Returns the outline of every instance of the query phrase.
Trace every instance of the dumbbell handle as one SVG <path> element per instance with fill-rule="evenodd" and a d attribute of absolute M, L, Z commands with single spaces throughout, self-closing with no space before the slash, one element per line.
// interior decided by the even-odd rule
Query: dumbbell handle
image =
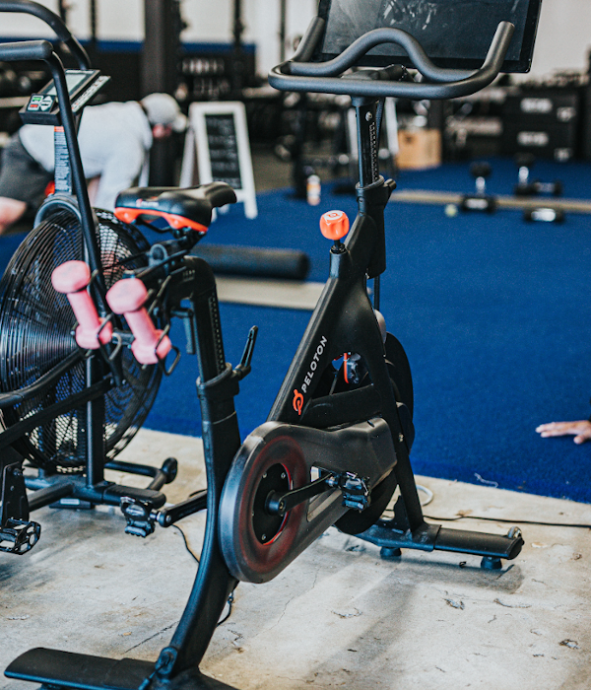
<path fill-rule="evenodd" d="M 168 336 L 164 335 L 162 330 L 156 328 L 144 305 L 148 296 L 148 292 L 142 281 L 136 278 L 122 279 L 114 284 L 107 293 L 106 298 L 111 309 L 117 314 L 123 314 L 134 337 L 131 348 L 135 357 L 140 364 L 157 364 L 160 360 L 164 360 L 172 348 L 172 344 Z"/>
<path fill-rule="evenodd" d="M 56 291 L 66 295 L 78 322 L 75 334 L 76 341 L 79 346 L 86 349 L 98 349 L 101 344 L 105 345 L 111 341 L 113 333 L 112 325 L 108 323 L 103 326 L 104 320 L 99 317 L 96 307 L 87 289 L 91 279 L 91 271 L 87 264 L 81 261 L 69 261 L 56 268 L 52 274 L 52 285 Z"/>

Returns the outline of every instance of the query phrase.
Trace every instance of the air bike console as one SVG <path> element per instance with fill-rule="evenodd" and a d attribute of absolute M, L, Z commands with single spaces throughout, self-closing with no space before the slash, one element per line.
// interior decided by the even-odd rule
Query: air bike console
<path fill-rule="evenodd" d="M 202 411 L 207 490 L 201 507 L 208 509 L 204 543 L 196 579 L 175 634 L 155 662 L 104 658 L 41 648 L 27 652 L 10 664 L 5 675 L 51 687 L 87 690 L 225 689 L 229 687 L 200 673 L 199 667 L 228 598 L 239 581 L 263 583 L 275 577 L 330 525 L 380 546 L 382 557 L 393 558 L 404 548 L 461 552 L 481 557 L 485 568 L 500 568 L 502 559 L 515 559 L 524 542 L 517 527 L 503 536 L 448 529 L 424 521 L 409 456 L 414 436 L 412 377 L 403 346 L 387 329 L 380 311 L 379 277 L 386 269 L 384 210 L 395 184 L 378 175 L 376 146 L 384 97 L 435 99 L 469 95 L 490 84 L 502 69 L 528 69 L 540 5 L 539 0 L 429 2 L 429 21 L 410 21 L 420 4 L 410 0 L 367 0 L 359 3 L 334 1 L 320 3 L 320 15 L 313 21 L 294 58 L 272 69 L 269 82 L 280 90 L 351 94 L 357 113 L 359 148 L 358 214 L 352 225 L 341 211 L 325 213 L 320 222 L 323 235 L 331 241 L 329 278 L 266 421 L 241 443 L 234 405 L 240 381 L 250 370 L 255 332 L 250 333 L 242 362 L 234 368 L 225 361 L 214 279 L 204 260 L 176 259 L 180 271 L 192 269 L 199 369 L 197 388 Z M 119 195 L 117 215 L 131 224 L 156 213 L 178 228 L 193 225 L 204 207 L 193 190 L 131 189 Z M 157 351 L 162 339 L 148 341 L 150 314 L 133 315 L 142 309 L 142 285 L 165 292 L 168 278 L 149 271 L 132 269 L 106 293 L 110 310 L 124 314 L 134 337 L 131 350 L 138 359 Z M 156 519 L 144 501 L 131 497 L 123 507 L 129 521 L 148 525 Z M 441 36 L 423 49 L 421 31 L 411 36 L 415 27 L 435 27 Z M 381 518 L 397 487 L 400 491 L 391 520 Z M 368 297 L 367 280 L 374 280 L 373 304 Z M 421 82 L 409 75 L 410 66 L 422 73 Z M 349 72 L 350 68 L 369 62 L 372 68 Z"/>
<path fill-rule="evenodd" d="M 99 70 L 87 69 L 65 69 L 66 84 L 73 114 L 77 115 L 82 109 L 111 78 L 107 76 L 101 76 Z M 55 82 L 52 80 L 39 92 L 30 96 L 28 103 L 20 112 L 21 120 L 26 124 L 52 125 L 57 126 L 61 125 L 60 109 Z"/>

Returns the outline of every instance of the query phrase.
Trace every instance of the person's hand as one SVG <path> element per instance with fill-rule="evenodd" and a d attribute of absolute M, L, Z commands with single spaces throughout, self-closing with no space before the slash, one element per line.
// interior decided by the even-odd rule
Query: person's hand
<path fill-rule="evenodd" d="M 536 428 L 536 432 L 540 433 L 541 437 L 552 437 L 570 435 L 575 435 L 574 442 L 578 444 L 591 440 L 591 421 L 587 420 L 564 422 L 554 422 L 540 425 Z"/>

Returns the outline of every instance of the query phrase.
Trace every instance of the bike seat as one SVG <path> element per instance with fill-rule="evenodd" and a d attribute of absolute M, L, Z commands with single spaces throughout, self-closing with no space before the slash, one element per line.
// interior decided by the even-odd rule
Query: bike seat
<path fill-rule="evenodd" d="M 236 194 L 230 186 L 223 182 L 212 182 L 212 183 L 189 188 L 155 187 L 130 188 L 120 193 L 117 198 L 115 206 L 115 214 L 119 220 L 130 224 L 142 220 L 146 221 L 156 216 L 164 218 L 171 227 L 177 229 L 189 228 L 204 234 L 212 221 L 212 209 L 236 202 Z"/>

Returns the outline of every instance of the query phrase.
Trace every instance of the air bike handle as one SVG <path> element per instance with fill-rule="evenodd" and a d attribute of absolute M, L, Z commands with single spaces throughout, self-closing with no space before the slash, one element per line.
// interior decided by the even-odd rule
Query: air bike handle
<path fill-rule="evenodd" d="M 86 52 L 79 42 L 71 33 L 60 17 L 44 6 L 31 0 L 2 0 L 0 3 L 0 12 L 21 13 L 29 14 L 38 18 L 45 22 L 54 32 L 60 41 L 66 45 L 76 60 L 81 69 L 88 69 L 90 66 L 90 61 Z M 25 57 L 19 59 L 29 59 Z"/>
<path fill-rule="evenodd" d="M 53 53 L 53 46 L 48 40 L 37 40 L 33 41 L 20 41 L 0 44 L 0 61 L 40 60 L 45 61 L 49 60 Z"/>
<path fill-rule="evenodd" d="M 269 84 L 279 90 L 340 94 L 373 98 L 392 97 L 412 99 L 447 99 L 470 95 L 480 90 L 492 82 L 500 71 L 515 30 L 514 24 L 502 21 L 498 26 L 482 67 L 474 71 L 442 69 L 433 64 L 418 41 L 405 31 L 393 28 L 374 29 L 357 39 L 337 57 L 324 63 L 307 63 L 323 33 L 324 20 L 316 18 L 310 26 L 294 58 L 273 68 L 269 75 Z M 382 80 L 341 79 L 340 75 L 356 64 L 360 58 L 376 46 L 385 43 L 393 43 L 402 46 L 412 60 L 415 67 L 428 81 L 419 83 Z"/>

